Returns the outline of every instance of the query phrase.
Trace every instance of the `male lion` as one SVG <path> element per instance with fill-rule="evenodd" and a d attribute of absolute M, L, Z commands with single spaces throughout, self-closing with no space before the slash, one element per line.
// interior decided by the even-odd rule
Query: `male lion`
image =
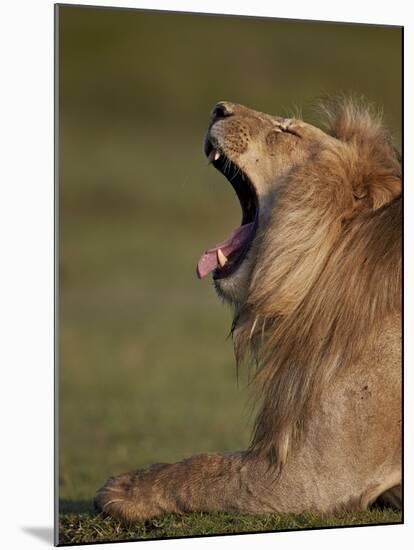
<path fill-rule="evenodd" d="M 233 335 L 237 361 L 249 355 L 256 363 L 260 403 L 251 444 L 247 450 L 220 454 L 200 454 L 174 464 L 158 464 L 111 478 L 95 495 L 97 509 L 125 521 L 140 520 L 167 512 L 222 511 L 257 514 L 279 512 L 362 510 L 382 495 L 401 507 L 401 371 L 400 348 L 401 192 L 400 160 L 381 122 L 372 110 L 351 100 L 339 99 L 325 102 L 326 132 L 298 120 L 270 116 L 230 102 L 220 102 L 213 109 L 204 147 L 208 159 L 233 185 L 242 206 L 242 223 L 224 242 L 209 249 L 200 259 L 197 270 L 200 279 L 212 271 L 217 292 L 234 307 Z"/>

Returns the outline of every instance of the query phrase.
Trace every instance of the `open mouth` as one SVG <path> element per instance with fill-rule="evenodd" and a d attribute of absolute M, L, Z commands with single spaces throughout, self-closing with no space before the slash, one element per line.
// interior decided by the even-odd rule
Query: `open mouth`
<path fill-rule="evenodd" d="M 200 279 L 212 272 L 215 279 L 225 278 L 232 274 L 240 265 L 246 257 L 257 229 L 258 213 L 258 199 L 253 185 L 244 172 L 218 149 L 214 148 L 212 144 L 207 140 L 205 146 L 206 155 L 215 168 L 221 172 L 230 182 L 236 193 L 240 203 L 242 211 L 241 225 L 232 231 L 225 240 L 209 249 L 201 256 L 197 266 L 197 274 Z"/>

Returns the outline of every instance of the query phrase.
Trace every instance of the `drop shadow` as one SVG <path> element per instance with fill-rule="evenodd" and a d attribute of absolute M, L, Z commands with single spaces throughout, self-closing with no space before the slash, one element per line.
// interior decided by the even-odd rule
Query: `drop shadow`
<path fill-rule="evenodd" d="M 92 500 L 69 500 L 63 499 L 59 501 L 59 508 L 58 510 L 59 514 L 86 514 L 96 515 L 94 508 Z M 22 531 L 35 537 L 53 546 L 54 542 L 54 531 L 53 527 L 22 527 Z"/>
<path fill-rule="evenodd" d="M 49 544 L 49 545 L 53 546 L 54 542 L 54 531 L 53 527 L 22 527 L 22 531 Z"/>

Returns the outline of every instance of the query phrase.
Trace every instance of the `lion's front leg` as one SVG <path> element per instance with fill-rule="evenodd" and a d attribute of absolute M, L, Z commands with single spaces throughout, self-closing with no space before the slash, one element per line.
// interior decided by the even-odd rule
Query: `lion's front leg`
<path fill-rule="evenodd" d="M 147 468 L 130 472 L 109 479 L 105 485 L 96 493 L 95 506 L 100 511 L 127 522 L 141 520 L 166 513 L 183 513 L 191 511 L 220 511 L 256 513 L 271 511 L 261 500 L 254 495 L 254 491 L 244 480 L 247 467 L 242 453 L 230 453 L 226 454 L 201 454 L 174 464 L 155 464 Z"/>
<path fill-rule="evenodd" d="M 379 468 L 374 458 L 371 464 L 365 455 L 361 461 L 353 462 L 341 450 L 339 437 L 338 444 L 330 444 L 323 454 L 315 453 L 315 444 L 305 445 L 297 452 L 293 453 L 280 474 L 267 461 L 242 452 L 222 454 L 205 454 L 197 455 L 174 464 L 157 464 L 111 478 L 96 494 L 95 505 L 99 511 L 126 522 L 139 521 L 166 513 L 207 512 L 223 511 L 233 513 L 261 514 L 272 513 L 300 513 L 307 510 L 323 513 L 331 513 L 342 509 L 363 510 L 385 490 L 396 485 L 400 479 L 398 465 L 381 463 Z"/>

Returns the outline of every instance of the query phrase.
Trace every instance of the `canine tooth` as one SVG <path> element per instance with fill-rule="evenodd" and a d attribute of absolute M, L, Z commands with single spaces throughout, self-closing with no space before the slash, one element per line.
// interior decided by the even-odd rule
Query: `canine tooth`
<path fill-rule="evenodd" d="M 214 161 L 217 161 L 220 157 L 220 153 L 216 150 L 214 157 Z"/>
<path fill-rule="evenodd" d="M 226 256 L 224 254 L 221 249 L 218 249 L 217 252 L 217 259 L 220 266 L 220 267 L 224 267 L 228 260 Z"/>
<path fill-rule="evenodd" d="M 208 157 L 208 162 L 210 163 L 216 160 L 217 150 L 213 148 L 209 154 Z"/>

